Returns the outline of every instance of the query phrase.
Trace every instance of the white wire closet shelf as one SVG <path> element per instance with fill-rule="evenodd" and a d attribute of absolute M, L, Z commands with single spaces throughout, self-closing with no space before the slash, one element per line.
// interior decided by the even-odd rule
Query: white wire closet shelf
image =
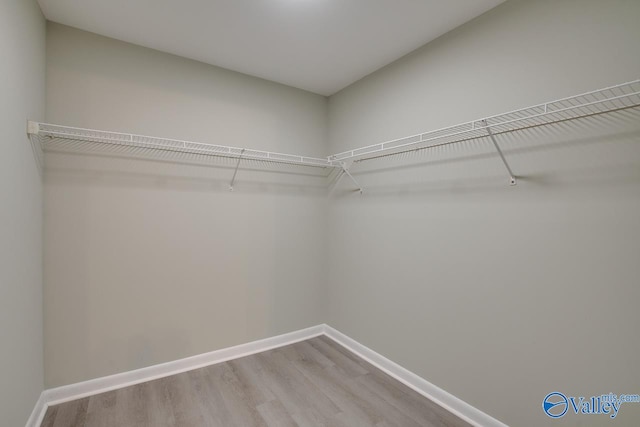
<path fill-rule="evenodd" d="M 348 160 L 359 161 L 378 157 L 389 154 L 399 154 L 404 148 L 423 149 L 489 136 L 488 129 L 495 135 L 558 122 L 639 106 L 640 102 L 640 79 L 625 83 L 553 101 L 471 121 L 460 124 L 379 143 L 350 150 L 329 156 L 330 161 L 343 161 Z"/>
<path fill-rule="evenodd" d="M 474 120 L 460 124 L 362 147 L 321 158 L 292 154 L 280 153 L 197 142 L 72 127 L 28 121 L 28 135 L 46 151 L 55 141 L 72 141 L 77 144 L 88 143 L 93 144 L 97 143 L 139 150 L 163 151 L 171 153 L 184 153 L 237 159 L 236 171 L 242 159 L 325 168 L 336 168 L 340 170 L 339 180 L 345 174 L 359 187 L 356 181 L 349 171 L 349 165 L 358 162 L 482 138 L 490 138 L 510 176 L 511 184 L 516 184 L 516 178 L 494 136 L 506 133 L 640 106 L 640 80 L 628 82 L 496 115 Z"/>
<path fill-rule="evenodd" d="M 105 144 L 123 148 L 155 150 L 177 153 L 197 154 L 207 156 L 257 160 L 276 163 L 282 163 L 315 167 L 327 167 L 332 168 L 336 166 L 326 158 L 319 158 L 315 157 L 258 150 L 190 141 L 100 130 L 72 127 L 44 123 L 28 122 L 28 131 L 29 135 L 36 138 L 45 152 L 52 143 L 62 141 L 68 141 Z"/>

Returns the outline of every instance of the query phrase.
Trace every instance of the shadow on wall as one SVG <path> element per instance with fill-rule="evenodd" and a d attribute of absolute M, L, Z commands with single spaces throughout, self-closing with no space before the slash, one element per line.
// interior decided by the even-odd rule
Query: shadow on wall
<path fill-rule="evenodd" d="M 98 144 L 81 143 L 70 141 L 47 146 L 45 174 L 47 182 L 71 185 L 90 185 L 211 192 L 229 192 L 232 179 L 236 191 L 247 193 L 263 193 L 309 195 L 326 195 L 328 179 L 333 172 L 333 168 L 312 167 L 245 159 L 241 160 L 238 167 L 238 159 L 206 156 L 187 153 L 165 153 L 160 151 L 139 149 L 134 153 L 120 153 L 118 149 Z M 234 180 L 236 165 L 238 170 Z"/>
<path fill-rule="evenodd" d="M 532 186 L 548 190 L 569 186 L 587 188 L 610 186 L 637 185 L 640 179 L 640 108 L 636 107 L 631 109 L 497 135 L 497 140 L 518 180 L 520 186 Z M 447 145 L 421 149 L 355 162 L 350 170 L 365 189 L 363 198 L 400 196 L 480 194 L 486 195 L 518 190 L 509 185 L 509 176 L 489 138 L 480 138 Z M 354 195 L 350 184 L 342 183 L 333 194 L 336 198 L 345 198 Z"/>
<path fill-rule="evenodd" d="M 47 151 L 45 169 L 45 318 L 47 387 L 62 385 L 169 361 L 317 324 L 322 321 L 323 269 L 327 170 L 243 161 L 237 175 L 234 193 L 228 189 L 237 162 L 233 159 L 215 159 L 186 155 L 181 161 L 147 157 L 150 153 L 140 152 L 137 159 L 117 153 L 79 153 Z"/>
<path fill-rule="evenodd" d="M 635 108 L 497 135 L 497 139 L 521 185 L 549 188 L 572 186 L 622 185 L 637 182 L 640 159 L 637 142 L 640 138 L 640 108 Z M 48 182 L 75 185 L 91 185 L 164 189 L 183 191 L 228 192 L 237 164 L 237 159 L 206 156 L 188 153 L 166 153 L 156 150 L 139 149 L 135 152 L 121 152 L 119 147 L 64 141 L 48 147 L 45 175 Z M 510 190 L 507 173 L 489 138 L 480 138 L 446 145 L 409 151 L 378 158 L 356 161 L 350 170 L 366 190 L 363 197 L 432 194 L 490 194 Z M 244 159 L 240 163 L 233 187 L 239 192 L 323 196 L 328 194 L 337 198 L 352 196 L 360 197 L 352 182 L 344 177 L 333 192 L 331 187 L 337 176 L 337 169 L 281 164 Z"/>

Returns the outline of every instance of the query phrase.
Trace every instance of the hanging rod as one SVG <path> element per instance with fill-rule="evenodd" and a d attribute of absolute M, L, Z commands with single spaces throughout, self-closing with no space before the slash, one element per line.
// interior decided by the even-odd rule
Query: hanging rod
<path fill-rule="evenodd" d="M 321 158 L 265 151 L 212 144 L 123 133 L 48 124 L 29 121 L 27 127 L 29 136 L 38 140 L 45 151 L 50 143 L 58 141 L 72 141 L 82 143 L 96 143 L 135 149 L 148 149 L 179 153 L 185 153 L 237 159 L 247 159 L 278 163 L 325 168 L 339 168 L 326 158 Z"/>
<path fill-rule="evenodd" d="M 341 162 L 348 160 L 358 162 L 388 156 L 476 139 L 484 138 L 534 127 L 640 106 L 640 80 L 632 81 L 544 103 L 435 130 L 408 136 L 350 150 L 329 156 L 329 160 L 339 166 Z M 502 155 L 511 177 L 514 177 Z"/>

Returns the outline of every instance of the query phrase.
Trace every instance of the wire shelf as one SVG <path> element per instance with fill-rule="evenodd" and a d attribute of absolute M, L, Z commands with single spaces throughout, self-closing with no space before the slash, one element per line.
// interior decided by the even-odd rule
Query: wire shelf
<path fill-rule="evenodd" d="M 236 172 L 241 160 L 251 160 L 277 165 L 281 164 L 340 170 L 339 178 L 345 174 L 359 187 L 355 179 L 348 171 L 350 162 L 358 162 L 446 145 L 484 138 L 491 138 L 510 176 L 511 184 L 515 184 L 516 179 L 495 139 L 495 135 L 537 127 L 640 106 L 640 80 L 637 80 L 549 102 L 440 129 L 417 134 L 358 148 L 322 158 L 179 140 L 42 123 L 28 122 L 28 133 L 32 142 L 44 151 L 53 150 L 60 146 L 79 151 L 92 151 L 91 145 L 101 145 L 125 155 L 144 156 L 153 153 L 166 155 L 166 160 L 182 158 L 186 155 L 236 159 Z M 236 173 L 230 183 L 232 188 Z"/>
<path fill-rule="evenodd" d="M 329 160 L 337 164 L 348 161 L 357 162 L 450 144 L 496 135 L 559 122 L 640 106 L 640 79 L 625 83 L 573 96 L 545 103 L 436 130 L 413 135 L 358 148 L 329 156 Z"/>
<path fill-rule="evenodd" d="M 133 154 L 142 150 L 163 151 L 168 153 L 187 154 L 249 160 L 256 160 L 264 162 L 326 168 L 335 168 L 336 166 L 326 158 L 322 158 L 257 150 L 189 141 L 115 132 L 30 122 L 28 126 L 30 136 L 39 142 L 43 151 L 54 149 L 64 143 L 72 142 L 78 151 L 82 150 L 84 144 L 105 144 L 113 148 L 118 148 L 121 153 L 129 153 Z"/>

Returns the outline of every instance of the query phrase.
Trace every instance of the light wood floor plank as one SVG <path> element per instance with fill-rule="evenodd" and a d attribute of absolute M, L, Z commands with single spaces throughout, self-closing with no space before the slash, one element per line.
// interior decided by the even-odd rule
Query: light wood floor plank
<path fill-rule="evenodd" d="M 148 420 L 150 426 L 169 427 L 177 425 L 173 411 L 168 388 L 170 384 L 165 377 L 163 379 L 151 381 L 143 384 L 145 388 L 147 404 L 145 410 L 147 414 Z"/>
<path fill-rule="evenodd" d="M 355 378 L 368 373 L 369 371 L 360 364 L 355 355 L 342 353 L 338 348 L 331 345 L 325 337 L 318 337 L 308 341 L 310 345 L 320 353 L 333 361 L 337 365 L 341 367 L 348 377 Z"/>
<path fill-rule="evenodd" d="M 239 381 L 227 364 L 218 364 L 204 369 L 208 382 L 210 388 L 218 391 L 226 410 L 230 417 L 225 425 L 241 427 L 266 427 L 266 424 L 255 406 L 249 403 Z"/>
<path fill-rule="evenodd" d="M 284 347 L 97 395 L 49 407 L 42 423 L 42 427 L 263 427 L 469 427 L 468 424 L 394 379 L 328 338 L 323 336 Z"/>
<path fill-rule="evenodd" d="M 244 357 L 244 358 L 233 360 L 227 363 L 229 367 L 236 377 L 242 388 L 247 403 L 256 407 L 276 399 L 274 395 L 266 383 L 262 379 L 259 371 L 263 368 L 257 363 L 257 359 L 252 357 Z"/>
<path fill-rule="evenodd" d="M 335 377 L 327 373 L 335 367 L 329 367 L 325 368 L 307 360 L 299 360 L 291 362 L 300 371 L 338 406 L 342 413 L 337 419 L 342 419 L 347 415 L 352 424 L 363 425 L 374 425 L 383 418 L 370 404 L 361 398 L 358 394 L 354 394 L 344 383 L 351 380 L 347 378 L 340 378 L 336 382 Z"/>
<path fill-rule="evenodd" d="M 331 426 L 331 418 L 340 411 L 329 399 L 300 373 L 292 369 L 287 359 L 279 352 L 273 350 L 265 353 L 258 354 L 257 357 L 266 368 L 263 373 L 273 392 L 298 423 L 303 425 L 322 426 Z"/>
<path fill-rule="evenodd" d="M 298 425 L 279 400 L 273 400 L 271 401 L 265 402 L 257 406 L 257 408 L 268 427 L 297 427 Z"/>
<path fill-rule="evenodd" d="M 116 418 L 117 414 L 116 409 L 116 391 L 111 391 L 93 396 L 89 398 L 89 403 L 87 412 L 86 423 L 83 425 L 89 425 L 93 427 L 107 427 L 116 425 Z M 77 425 L 81 426 L 84 424 L 68 424 L 68 426 L 73 426 Z M 62 425 L 59 427 L 67 427 L 67 425 Z M 56 424 L 54 427 L 58 427 Z"/>

